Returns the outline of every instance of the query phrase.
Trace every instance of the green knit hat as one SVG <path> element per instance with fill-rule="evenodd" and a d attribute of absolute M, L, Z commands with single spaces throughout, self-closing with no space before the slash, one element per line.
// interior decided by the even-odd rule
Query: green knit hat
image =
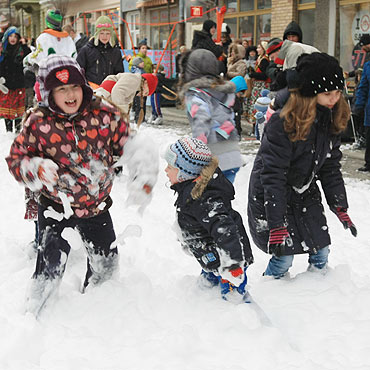
<path fill-rule="evenodd" d="M 110 43 L 112 47 L 115 45 L 115 41 L 114 34 L 113 24 L 111 20 L 108 16 L 101 16 L 96 20 L 95 27 L 94 42 L 95 46 L 98 46 L 99 40 L 99 33 L 102 31 L 108 31 L 112 34 L 111 35 L 109 43 Z"/>
<path fill-rule="evenodd" d="M 57 31 L 61 31 L 62 29 L 62 25 L 63 17 L 58 9 L 54 10 L 50 10 L 47 12 L 45 20 L 47 28 L 52 29 Z"/>

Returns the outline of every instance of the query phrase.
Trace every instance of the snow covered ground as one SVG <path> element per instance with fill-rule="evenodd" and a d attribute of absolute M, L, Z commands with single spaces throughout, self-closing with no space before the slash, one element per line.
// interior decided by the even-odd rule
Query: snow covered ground
<path fill-rule="evenodd" d="M 333 214 L 326 209 L 332 240 L 329 271 L 325 276 L 307 271 L 307 256 L 296 256 L 289 278 L 277 281 L 261 277 L 269 257 L 253 246 L 255 262 L 248 270 L 250 292 L 267 317 L 262 314 L 254 304 L 234 305 L 220 299 L 217 289 L 203 291 L 196 285 L 200 269 L 195 260 L 183 253 L 172 229 L 174 218 L 174 194 L 168 187 L 164 171 L 165 163 L 161 158 L 159 179 L 154 189 L 154 198 L 142 217 L 132 208 L 125 208 L 125 188 L 121 180 L 116 182 L 112 194 L 114 202 L 111 212 L 117 235 L 122 234 L 127 225 L 141 225 L 142 237 L 128 236 L 120 247 L 120 277 L 82 295 L 79 288 L 85 272 L 85 257 L 83 248 L 72 250 L 58 299 L 46 308 L 38 322 L 29 314 L 24 314 L 24 299 L 36 260 L 28 258 L 26 247 L 33 237 L 33 224 L 24 220 L 23 188 L 16 183 L 9 173 L 4 160 L 0 161 L 2 205 L 0 228 L 0 370 L 256 370 L 263 369 L 286 370 L 370 370 L 370 246 L 369 237 L 370 183 L 346 178 L 351 216 L 358 229 L 358 237 L 354 238 L 342 226 Z M 246 156 L 247 163 L 237 176 L 235 208 L 241 213 L 246 223 L 246 199 L 249 176 L 253 162 L 253 156 Z M 173 132 L 161 129 L 142 127 L 161 148 L 178 138 Z M 13 137 L 0 124 L 0 149 L 2 159 L 7 155 Z"/>

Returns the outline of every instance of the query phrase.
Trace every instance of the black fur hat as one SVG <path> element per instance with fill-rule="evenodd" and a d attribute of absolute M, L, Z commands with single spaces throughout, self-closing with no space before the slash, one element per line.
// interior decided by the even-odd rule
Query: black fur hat
<path fill-rule="evenodd" d="M 335 58 L 325 53 L 315 52 L 311 54 L 302 54 L 298 59 L 296 68 L 290 71 L 287 75 L 288 89 L 298 88 L 302 96 L 311 97 L 315 96 L 320 93 L 336 90 L 343 90 L 344 86 L 344 82 L 343 71 L 338 62 Z"/>

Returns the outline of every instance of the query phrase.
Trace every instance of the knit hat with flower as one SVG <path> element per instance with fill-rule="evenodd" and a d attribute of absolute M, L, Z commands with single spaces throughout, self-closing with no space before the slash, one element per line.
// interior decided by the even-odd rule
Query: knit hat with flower
<path fill-rule="evenodd" d="M 40 62 L 37 80 L 39 84 L 41 97 L 43 104 L 53 111 L 59 113 L 63 113 L 55 103 L 51 93 L 53 89 L 60 86 L 73 84 L 74 85 L 81 85 L 83 92 L 83 101 L 79 109 L 79 112 L 83 110 L 91 100 L 93 93 L 92 89 L 88 84 L 83 70 L 79 65 L 75 59 L 67 56 L 52 54 Z"/>
<path fill-rule="evenodd" d="M 206 144 L 200 140 L 188 137 L 185 137 L 178 140 L 173 144 L 168 147 L 164 155 L 164 158 L 170 166 L 180 169 L 177 176 L 178 181 L 180 182 L 192 179 L 197 178 L 204 167 L 210 164 L 212 157 L 212 153 Z"/>
<path fill-rule="evenodd" d="M 63 17 L 59 10 L 57 9 L 53 10 L 49 10 L 46 14 L 45 22 L 47 28 L 52 29 L 58 31 L 62 31 L 62 25 Z"/>
<path fill-rule="evenodd" d="M 94 45 L 98 47 L 99 41 L 99 35 L 101 31 L 109 31 L 110 33 L 110 38 L 109 42 L 112 47 L 116 46 L 115 45 L 115 36 L 114 31 L 113 24 L 111 20 L 108 16 L 101 16 L 96 20 L 95 24 Z"/>
<path fill-rule="evenodd" d="M 338 62 L 337 59 L 325 53 L 316 52 L 309 54 L 303 54 L 298 58 L 295 72 L 287 75 L 288 89 L 298 88 L 302 96 L 309 97 L 313 97 L 320 93 L 336 90 L 343 90 L 344 86 L 344 82 L 343 71 Z"/>

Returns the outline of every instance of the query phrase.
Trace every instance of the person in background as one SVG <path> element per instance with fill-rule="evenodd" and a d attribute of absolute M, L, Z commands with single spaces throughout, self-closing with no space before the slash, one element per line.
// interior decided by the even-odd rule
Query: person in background
<path fill-rule="evenodd" d="M 258 248 L 272 256 L 263 275 L 278 278 L 285 276 L 291 266 L 295 255 L 308 253 L 309 270 L 324 273 L 327 268 L 329 249 L 331 242 L 320 191 L 317 181 L 319 180 L 328 205 L 345 229 L 349 229 L 353 236 L 357 235 L 356 227 L 347 213 L 348 203 L 340 163 L 342 155 L 340 150 L 341 140 L 340 135 L 346 128 L 350 114 L 349 108 L 342 94 L 344 83 L 343 71 L 336 59 L 324 53 L 316 53 L 300 55 L 295 70 L 295 76 L 288 80 L 289 93 L 278 109 L 271 117 L 266 125 L 260 148 L 256 156 L 250 179 L 248 198 L 248 218 L 249 228 L 253 239 Z"/>
<path fill-rule="evenodd" d="M 233 106 L 235 123 L 236 128 L 238 132 L 239 138 L 240 139 L 241 139 L 242 129 L 241 122 L 241 118 L 243 114 L 243 109 L 244 95 L 246 90 L 248 89 L 247 84 L 245 80 L 242 76 L 237 76 L 233 78 L 232 77 L 231 81 L 235 86 L 236 90 L 235 91 L 236 93 L 235 102 Z"/>
<path fill-rule="evenodd" d="M 227 58 L 229 54 L 229 48 L 232 43 L 231 37 L 230 36 L 231 30 L 229 26 L 225 23 L 222 24 L 221 33 L 221 45 L 223 49 L 223 52 L 219 59 L 223 64 L 222 69 L 220 69 L 220 73 L 226 74 L 227 72 Z"/>
<path fill-rule="evenodd" d="M 68 33 L 69 35 L 73 40 L 75 44 L 77 53 L 79 53 L 79 52 L 84 45 L 89 41 L 87 36 L 82 33 L 77 33 L 72 26 L 73 25 L 68 24 L 64 26 L 63 26 L 62 30 Z"/>
<path fill-rule="evenodd" d="M 207 19 L 203 24 L 202 30 L 199 31 L 197 30 L 194 31 L 192 43 L 192 50 L 199 49 L 205 49 L 211 51 L 215 56 L 217 58 L 221 57 L 223 53 L 223 49 L 222 45 L 219 45 L 214 42 L 213 38 L 216 32 L 217 25 L 213 20 Z"/>
<path fill-rule="evenodd" d="M 95 23 L 95 33 L 88 43 L 83 46 L 77 57 L 77 61 L 81 67 L 85 70 L 87 80 L 94 89 L 98 87 L 105 78 L 109 75 L 116 74 L 124 72 L 123 62 L 121 52 L 116 40 L 112 20 L 107 16 L 100 16 Z"/>
<path fill-rule="evenodd" d="M 4 91 L 0 91 L 0 117 L 4 118 L 7 132 L 13 132 L 13 128 L 16 133 L 20 133 L 22 116 L 25 110 L 25 96 L 26 98 L 25 81 L 23 71 L 23 59 L 31 52 L 23 38 L 23 44 L 21 41 L 21 37 L 19 31 L 16 27 L 12 26 L 7 29 L 4 34 L 2 40 L 2 51 L 0 55 L 0 76 L 5 79 L 5 86 L 8 91 L 5 95 Z"/>
<path fill-rule="evenodd" d="M 45 19 L 46 29 L 37 37 L 35 50 L 26 57 L 24 65 L 29 67 L 37 75 L 38 66 L 43 59 L 45 59 L 52 54 L 64 55 L 76 58 L 77 54 L 75 44 L 67 32 L 62 31 L 62 27 L 63 17 L 59 9 L 47 11 Z"/>
<path fill-rule="evenodd" d="M 218 60 L 210 50 L 203 49 L 192 50 L 182 61 L 186 69 L 182 70 L 183 78 L 179 93 L 180 100 L 184 102 L 191 127 L 192 136 L 203 141 L 211 150 L 213 155 L 217 156 L 221 170 L 230 182 L 234 182 L 236 174 L 242 165 L 242 160 L 239 145 L 239 136 L 235 126 L 233 106 L 235 101 L 235 86 L 232 82 L 223 80 L 219 75 Z"/>
<path fill-rule="evenodd" d="M 178 236 L 183 248 L 196 258 L 202 269 L 199 283 L 203 288 L 219 287 L 223 299 L 236 303 L 248 302 L 248 293 L 246 289 L 247 280 L 246 271 L 247 267 L 253 263 L 253 257 L 248 238 L 240 214 L 233 209 L 231 202 L 234 198 L 234 188 L 218 167 L 218 160 L 203 141 L 193 138 L 184 137 L 178 140 L 167 148 L 164 157 L 168 164 L 165 171 L 171 184 L 171 188 L 178 195 L 175 203 L 179 230 Z"/>
<path fill-rule="evenodd" d="M 302 30 L 298 23 L 294 21 L 291 21 L 287 26 L 285 30 L 284 31 L 283 37 L 283 41 L 286 40 L 290 40 L 290 41 L 302 43 Z"/>
<path fill-rule="evenodd" d="M 179 53 L 177 54 L 175 58 L 176 76 L 179 77 L 180 71 L 180 60 L 183 55 L 187 52 L 187 49 L 185 45 L 181 45 L 179 49 Z"/>
<path fill-rule="evenodd" d="M 137 56 L 133 58 L 132 57 L 131 73 L 136 73 L 141 74 L 145 73 L 144 68 L 145 63 L 143 59 L 140 57 Z"/>
<path fill-rule="evenodd" d="M 358 170 L 364 172 L 370 172 L 370 61 L 367 61 L 364 66 L 360 82 L 356 90 L 355 113 L 364 117 L 365 133 L 365 165 L 359 168 Z"/>
<path fill-rule="evenodd" d="M 248 70 L 251 68 L 255 69 L 255 67 L 257 60 L 258 56 L 257 51 L 257 47 L 253 45 L 252 45 L 246 48 L 245 60 L 247 65 Z"/>
<path fill-rule="evenodd" d="M 244 59 L 245 55 L 245 48 L 241 45 L 232 43 L 229 48 L 229 52 L 227 62 L 227 73 L 226 75 L 228 79 L 231 79 L 236 76 L 240 76 L 244 77 L 246 75 L 247 71 L 247 66 Z"/>
<path fill-rule="evenodd" d="M 147 39 L 145 38 L 139 42 L 138 47 L 138 52 L 135 57 L 140 57 L 144 62 L 144 73 L 153 73 L 153 64 L 151 59 L 147 55 L 148 50 Z M 145 115 L 146 117 L 146 106 L 147 96 L 142 97 L 136 96 L 134 100 L 133 107 L 132 111 L 133 113 L 132 119 L 137 123 L 139 122 L 139 118 L 140 112 L 144 112 L 143 122 L 146 123 Z M 131 71 L 133 64 L 134 57 L 130 59 L 129 66 L 129 70 Z"/>
<path fill-rule="evenodd" d="M 148 122 L 148 123 L 156 125 L 161 125 L 163 122 L 163 117 L 161 109 L 161 94 L 169 92 L 162 86 L 166 86 L 166 72 L 163 65 L 160 64 L 158 67 L 158 72 L 155 74 L 158 80 L 157 87 L 155 91 L 151 96 L 151 100 L 152 114 Z"/>

